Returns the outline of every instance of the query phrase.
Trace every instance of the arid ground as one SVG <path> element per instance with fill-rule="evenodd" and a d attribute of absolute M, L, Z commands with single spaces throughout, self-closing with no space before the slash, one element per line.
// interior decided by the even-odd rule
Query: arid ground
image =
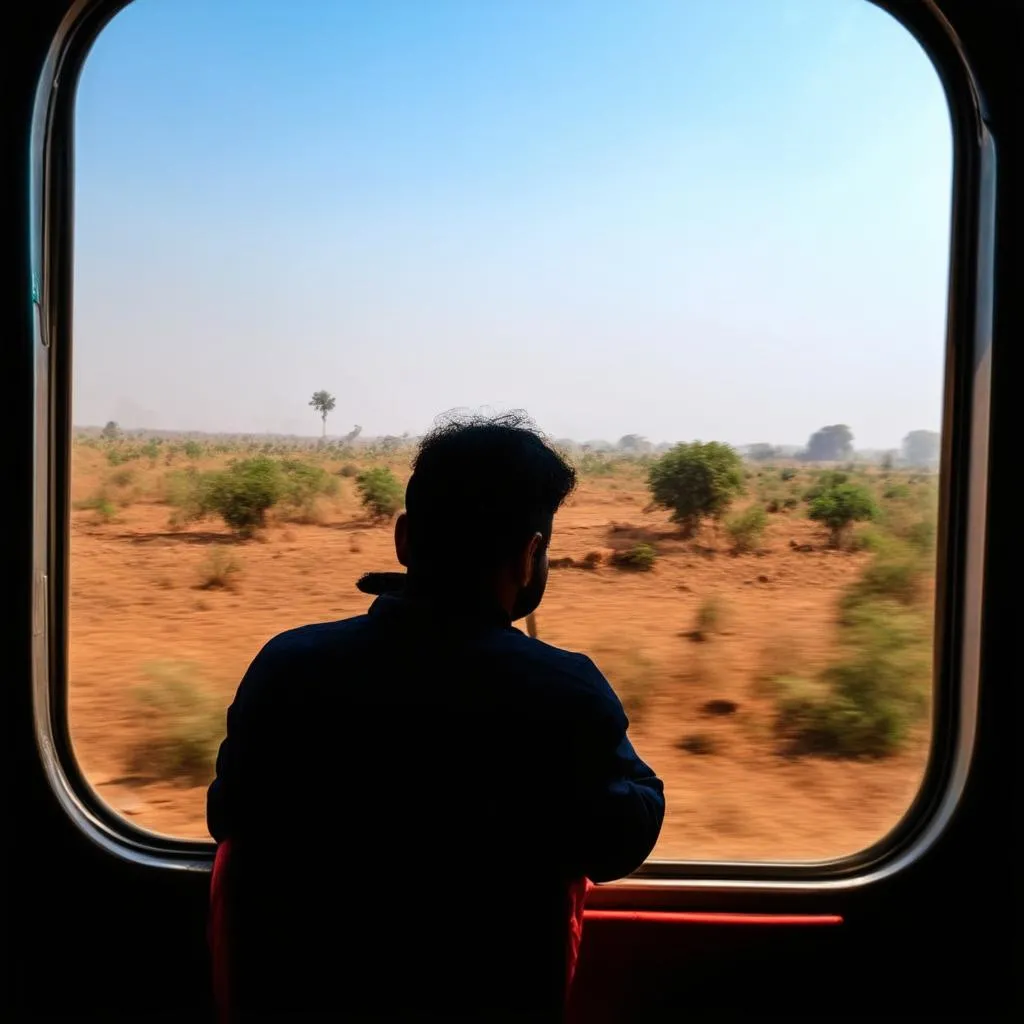
<path fill-rule="evenodd" d="M 768 681 L 780 675 L 815 673 L 836 656 L 838 599 L 872 557 L 866 552 L 829 550 L 824 531 L 795 508 L 773 514 L 759 552 L 731 555 L 726 537 L 709 526 L 694 540 L 683 540 L 664 511 L 645 511 L 649 498 L 641 469 L 628 467 L 601 475 L 583 475 L 577 492 L 557 518 L 551 558 L 581 560 L 590 552 L 603 553 L 597 568 L 555 567 L 538 618 L 540 639 L 593 656 L 632 711 L 634 745 L 666 782 L 668 814 L 655 857 L 666 859 L 821 859 L 850 854 L 880 839 L 905 813 L 921 781 L 927 749 L 927 722 L 920 723 L 900 752 L 881 758 L 856 759 L 785 754 L 773 729 L 777 707 Z M 110 487 L 115 512 L 78 507 L 72 514 L 69 716 L 75 750 L 86 775 L 102 799 L 144 828 L 181 836 L 205 838 L 203 773 L 171 779 L 147 766 L 146 750 L 157 730 L 175 727 L 159 716 L 214 716 L 214 732 L 247 664 L 267 639 L 288 627 L 362 613 L 371 600 L 356 590 L 355 579 L 365 571 L 395 568 L 390 525 L 365 519 L 351 478 L 338 477 L 340 493 L 320 502 L 314 522 L 276 521 L 251 540 L 237 541 L 217 518 L 172 530 L 162 482 L 168 471 L 165 457 L 132 461 L 116 476 L 101 448 L 75 445 L 72 499 L 80 506 L 101 487 Z M 641 540 L 659 551 L 652 572 L 627 572 L 607 564 L 612 549 Z M 699 609 L 712 603 L 719 623 L 700 640 L 692 638 Z M 211 560 L 228 565 L 227 586 L 209 586 Z M 154 692 L 169 681 L 178 694 L 168 706 Z M 200 467 L 223 464 L 227 454 L 202 458 Z M 323 464 L 336 476 L 341 460 Z"/>

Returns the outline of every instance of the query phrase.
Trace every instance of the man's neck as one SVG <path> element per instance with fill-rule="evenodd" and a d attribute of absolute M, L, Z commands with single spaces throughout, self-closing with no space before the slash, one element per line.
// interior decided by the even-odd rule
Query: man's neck
<path fill-rule="evenodd" d="M 424 578 L 410 572 L 403 594 L 411 601 L 441 608 L 457 616 L 466 615 L 470 617 L 500 615 L 507 621 L 511 620 L 509 610 L 493 588 L 450 579 Z"/>

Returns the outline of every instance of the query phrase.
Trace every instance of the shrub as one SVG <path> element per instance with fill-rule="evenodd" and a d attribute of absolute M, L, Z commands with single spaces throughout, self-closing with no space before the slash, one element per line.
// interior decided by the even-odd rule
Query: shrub
<path fill-rule="evenodd" d="M 329 496 L 337 493 L 338 482 L 322 467 L 291 459 L 283 459 L 280 464 L 283 475 L 282 500 L 295 515 L 308 520 L 315 517 L 317 499 L 322 496 Z"/>
<path fill-rule="evenodd" d="M 844 484 L 848 483 L 848 476 L 845 472 L 826 470 L 819 473 L 814 482 L 803 494 L 804 501 L 810 503 L 814 501 L 826 491 Z"/>
<path fill-rule="evenodd" d="M 403 488 L 400 482 L 388 467 L 377 467 L 365 471 L 356 478 L 356 483 L 363 506 L 373 518 L 378 520 L 389 519 L 402 508 L 404 500 Z"/>
<path fill-rule="evenodd" d="M 844 756 L 881 756 L 898 751 L 911 724 L 923 714 L 927 704 L 927 660 L 922 651 L 911 645 L 884 617 L 875 615 L 869 630 L 859 629 L 855 639 L 848 640 L 848 654 L 824 671 L 815 685 L 787 679 L 778 709 L 777 730 L 788 742 L 793 752 L 834 754 Z"/>
<path fill-rule="evenodd" d="M 584 452 L 577 462 L 577 468 L 580 475 L 589 476 L 607 476 L 612 475 L 621 468 L 623 464 L 621 459 L 598 452 Z"/>
<path fill-rule="evenodd" d="M 777 680 L 780 690 L 776 728 L 793 752 L 822 753 L 844 756 L 881 756 L 899 749 L 910 726 L 927 709 L 930 641 L 927 620 L 904 603 L 910 592 L 903 571 L 892 568 L 910 564 L 893 554 L 891 545 L 878 555 L 842 599 L 840 615 L 843 655 L 813 680 L 790 677 Z"/>
<path fill-rule="evenodd" d="M 672 510 L 672 520 L 681 525 L 685 535 L 692 535 L 705 517 L 718 519 L 726 512 L 734 497 L 743 490 L 744 470 L 740 455 L 728 445 L 718 442 L 698 442 L 676 445 L 652 465 L 648 473 L 648 483 L 655 505 Z"/>
<path fill-rule="evenodd" d="M 784 483 L 792 480 L 797 476 L 797 471 L 792 468 L 783 468 L 779 474 L 780 478 Z"/>
<path fill-rule="evenodd" d="M 139 487 L 134 482 L 136 477 L 133 468 L 123 467 L 112 472 L 101 489 L 112 502 L 122 508 L 130 506 L 139 496 L 141 492 Z"/>
<path fill-rule="evenodd" d="M 97 519 L 101 522 L 111 522 L 116 518 L 117 510 L 106 489 L 101 488 L 91 496 L 75 503 L 75 508 L 82 510 L 89 510 L 94 512 Z"/>
<path fill-rule="evenodd" d="M 778 513 L 780 510 L 780 503 L 777 498 L 773 498 L 765 503 L 765 511 L 772 514 Z M 728 523 L 727 528 L 728 530 Z"/>
<path fill-rule="evenodd" d="M 650 571 L 653 567 L 657 557 L 656 549 L 647 543 L 640 543 L 628 548 L 616 551 L 611 555 L 611 564 L 620 569 L 631 571 Z"/>
<path fill-rule="evenodd" d="M 198 585 L 200 589 L 212 589 L 216 588 L 233 589 L 236 582 L 236 578 L 241 571 L 241 566 L 234 554 L 217 544 L 211 550 L 200 566 L 200 579 Z"/>
<path fill-rule="evenodd" d="M 117 487 L 128 487 L 134 482 L 135 476 L 135 471 L 130 468 L 121 468 L 111 474 L 109 480 L 111 485 Z"/>
<path fill-rule="evenodd" d="M 601 551 L 595 550 L 587 553 L 579 564 L 579 567 L 589 570 L 596 570 L 603 560 L 603 555 Z"/>
<path fill-rule="evenodd" d="M 849 546 L 851 550 L 877 552 L 889 543 L 890 539 L 874 527 L 868 527 L 851 538 Z"/>
<path fill-rule="evenodd" d="M 841 483 L 827 488 L 812 501 L 808 513 L 808 517 L 827 526 L 830 531 L 830 546 L 840 548 L 855 521 L 871 520 L 877 516 L 878 511 L 869 491 L 860 485 Z"/>
<path fill-rule="evenodd" d="M 935 547 L 936 525 L 932 519 L 924 519 L 909 525 L 906 531 L 906 540 L 911 547 L 920 554 L 925 555 L 931 554 Z"/>
<path fill-rule="evenodd" d="M 165 474 L 161 482 L 162 500 L 174 509 L 170 517 L 170 527 L 178 528 L 189 522 L 200 518 L 205 514 L 202 505 L 202 489 L 199 472 L 194 468 L 190 467 L 183 470 L 174 470 Z"/>
<path fill-rule="evenodd" d="M 193 440 L 186 440 L 182 446 L 182 450 L 186 457 L 194 460 L 200 458 L 203 452 L 202 445 Z"/>
<path fill-rule="evenodd" d="M 359 469 L 354 463 L 346 463 L 340 468 L 339 473 L 340 476 L 346 478 L 353 478 L 359 475 Z"/>
<path fill-rule="evenodd" d="M 913 604 L 920 596 L 926 568 L 919 553 L 910 546 L 897 540 L 878 535 L 872 539 L 876 555 L 864 570 L 859 580 L 848 589 L 841 601 L 841 610 L 844 617 L 859 604 L 880 598 L 892 600 L 905 605 Z"/>
<path fill-rule="evenodd" d="M 139 454 L 137 450 L 130 448 L 113 447 L 107 451 L 107 459 L 109 464 L 113 466 L 118 466 L 130 461 L 133 461 L 139 458 Z"/>
<path fill-rule="evenodd" d="M 694 630 L 690 634 L 691 639 L 701 641 L 708 639 L 709 635 L 719 628 L 721 620 L 721 605 L 715 597 L 708 597 L 702 601 L 697 611 Z"/>
<path fill-rule="evenodd" d="M 909 487 L 905 484 L 891 484 L 883 491 L 883 498 L 886 500 L 905 500 L 909 498 L 911 493 Z"/>
<path fill-rule="evenodd" d="M 199 516 L 217 513 L 231 529 L 241 536 L 250 536 L 256 529 L 265 526 L 266 512 L 280 500 L 285 490 L 285 483 L 280 464 L 265 456 L 257 456 L 235 462 L 225 470 L 200 475 L 197 498 Z"/>
<path fill-rule="evenodd" d="M 744 553 L 756 548 L 761 539 L 767 524 L 767 519 L 764 509 L 757 505 L 753 505 L 746 510 L 731 517 L 725 522 L 726 530 L 732 542 L 733 550 L 737 553 Z M 778 510 L 778 503 L 774 501 L 775 507 L 774 511 Z"/>
<path fill-rule="evenodd" d="M 144 671 L 150 682 L 137 688 L 135 695 L 141 707 L 140 721 L 144 735 L 129 751 L 129 771 L 195 785 L 207 783 L 212 777 L 218 745 L 224 731 L 224 712 L 205 694 L 197 681 L 199 673 L 195 665 L 179 662 L 157 662 L 146 666 Z"/>

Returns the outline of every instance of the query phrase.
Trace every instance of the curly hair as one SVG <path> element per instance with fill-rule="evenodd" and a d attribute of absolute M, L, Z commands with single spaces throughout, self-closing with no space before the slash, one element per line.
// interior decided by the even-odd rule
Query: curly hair
<path fill-rule="evenodd" d="M 467 570 L 490 571 L 537 531 L 549 540 L 554 516 L 576 485 L 576 471 L 540 432 L 525 413 L 516 411 L 490 416 L 471 414 L 448 414 L 422 439 L 413 462 L 413 473 L 407 487 L 406 502 L 412 563 L 410 569 L 449 566 L 454 543 Z"/>

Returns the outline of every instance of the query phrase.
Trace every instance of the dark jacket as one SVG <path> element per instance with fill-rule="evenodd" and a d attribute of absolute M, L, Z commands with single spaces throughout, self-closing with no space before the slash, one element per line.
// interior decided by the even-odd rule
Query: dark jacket
<path fill-rule="evenodd" d="M 637 869 L 655 845 L 664 815 L 663 785 L 637 755 L 626 736 L 627 720 L 617 696 L 590 660 L 526 637 L 497 609 L 442 609 L 401 596 L 379 596 L 366 616 L 296 629 L 271 640 L 252 663 L 228 712 L 228 726 L 208 798 L 208 824 L 214 839 L 232 838 L 232 944 L 236 1006 L 247 1019 L 437 1019 L 558 1019 L 565 998 L 566 894 L 568 883 L 585 876 L 596 882 L 615 879 Z"/>

